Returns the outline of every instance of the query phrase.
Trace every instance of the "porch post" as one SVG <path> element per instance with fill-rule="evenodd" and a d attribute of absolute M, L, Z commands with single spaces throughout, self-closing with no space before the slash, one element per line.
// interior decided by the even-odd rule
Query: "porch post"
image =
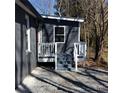
<path fill-rule="evenodd" d="M 77 49 L 74 51 L 76 52 L 75 55 L 76 59 L 75 57 L 75 71 L 79 70 L 77 68 Z"/>
<path fill-rule="evenodd" d="M 76 43 L 74 43 L 74 55 L 75 67 L 75 71 L 79 70 L 77 68 L 77 52 Z"/>
<path fill-rule="evenodd" d="M 55 43 L 55 70 L 57 70 L 57 43 Z"/>

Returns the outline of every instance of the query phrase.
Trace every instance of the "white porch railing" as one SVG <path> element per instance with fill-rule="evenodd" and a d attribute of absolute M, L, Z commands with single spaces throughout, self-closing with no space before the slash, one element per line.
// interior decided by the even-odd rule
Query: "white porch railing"
<path fill-rule="evenodd" d="M 38 54 L 40 57 L 46 57 L 51 56 L 55 56 L 55 43 L 43 43 L 39 45 Z"/>
<path fill-rule="evenodd" d="M 53 58 L 50 60 L 54 59 L 55 60 L 50 62 L 55 62 L 55 69 L 57 69 L 57 43 L 42 43 L 38 45 L 38 56 L 39 60 L 42 59 L 44 60 L 40 62 L 48 62 L 48 59 L 51 58 Z M 86 57 L 86 43 L 82 42 L 78 43 L 74 43 L 74 54 L 75 68 L 76 72 L 77 70 L 77 64 L 80 60 L 84 60 Z"/>
<path fill-rule="evenodd" d="M 75 68 L 77 72 L 77 63 L 81 60 L 79 59 L 84 60 L 86 57 L 86 51 L 87 47 L 86 49 L 86 43 L 85 42 L 82 42 L 78 43 L 74 43 L 74 54 Z"/>
<path fill-rule="evenodd" d="M 79 43 L 74 43 L 74 50 L 77 55 L 78 56 L 82 56 L 86 57 L 86 43 L 85 42 L 81 42 Z"/>

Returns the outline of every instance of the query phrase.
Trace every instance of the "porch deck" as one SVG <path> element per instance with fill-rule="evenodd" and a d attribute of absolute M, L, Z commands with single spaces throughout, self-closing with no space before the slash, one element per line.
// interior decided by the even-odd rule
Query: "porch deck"
<path fill-rule="evenodd" d="M 68 71 L 64 72 L 60 71 L 56 71 L 44 68 L 45 67 L 37 67 L 36 69 L 32 71 L 31 75 L 27 76 L 24 80 L 22 84 L 22 85 L 19 86 L 19 89 L 16 90 L 16 93 L 107 93 L 108 89 L 107 82 L 108 84 L 108 75 L 107 71 L 105 71 L 97 69 L 96 70 L 92 69 L 87 69 L 81 68 L 80 67 L 79 72 L 72 72 Z"/>

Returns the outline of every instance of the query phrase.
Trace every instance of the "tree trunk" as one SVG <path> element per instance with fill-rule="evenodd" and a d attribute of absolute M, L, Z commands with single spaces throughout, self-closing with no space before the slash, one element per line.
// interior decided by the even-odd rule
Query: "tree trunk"
<path fill-rule="evenodd" d="M 98 41 L 99 42 L 97 37 L 96 36 L 95 45 L 96 43 L 95 48 L 95 59 L 94 57 L 95 60 L 93 61 L 96 61 L 98 57 L 99 47 Z"/>
<path fill-rule="evenodd" d="M 95 53 L 95 61 L 97 64 L 98 65 L 100 63 L 102 55 L 103 50 L 103 46 L 104 42 L 103 38 L 99 38 L 101 39 L 98 44 L 98 40 L 97 40 Z"/>

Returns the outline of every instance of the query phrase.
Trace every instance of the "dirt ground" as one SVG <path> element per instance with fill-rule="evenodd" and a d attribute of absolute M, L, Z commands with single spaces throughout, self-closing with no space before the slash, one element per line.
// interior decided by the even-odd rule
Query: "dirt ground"
<path fill-rule="evenodd" d="M 52 70 L 42 67 L 38 67 L 34 69 L 31 74 L 26 77 L 21 85 L 20 84 L 18 89 L 16 89 L 16 93 L 107 93 L 108 91 L 108 72 L 104 70 L 98 69 L 94 69 L 78 68 L 80 69 L 76 72 L 68 71 L 56 71 Z"/>

